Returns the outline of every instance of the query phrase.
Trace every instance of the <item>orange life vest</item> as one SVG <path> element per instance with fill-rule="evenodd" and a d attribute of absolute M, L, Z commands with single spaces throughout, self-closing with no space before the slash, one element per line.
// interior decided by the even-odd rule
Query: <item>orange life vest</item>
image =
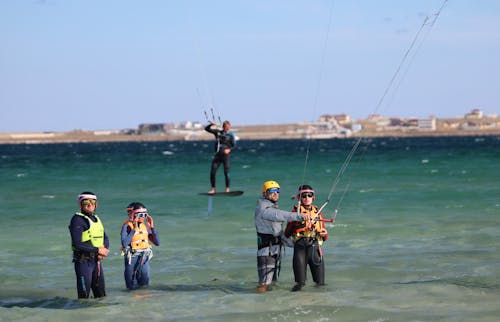
<path fill-rule="evenodd" d="M 316 238 L 321 242 L 327 239 L 329 235 L 325 235 L 325 237 L 320 236 L 321 231 L 326 231 L 325 228 L 324 222 L 320 220 L 324 219 L 322 213 L 318 213 L 318 206 L 313 205 L 308 209 L 301 205 L 300 207 L 301 209 L 300 213 L 308 213 L 310 217 L 310 220 L 304 221 L 293 221 L 288 223 L 285 232 L 285 236 L 290 237 L 295 241 L 301 238 L 306 237 Z M 294 206 L 293 212 L 297 212 L 297 206 Z"/>
<path fill-rule="evenodd" d="M 149 236 L 147 228 L 145 224 L 143 223 L 139 223 L 138 228 L 135 232 L 135 233 L 131 241 L 130 245 L 133 250 L 146 249 L 151 248 L 151 244 L 149 242 Z M 133 231 L 134 228 L 133 223 L 129 221 L 127 221 L 123 224 L 127 224 Z"/>

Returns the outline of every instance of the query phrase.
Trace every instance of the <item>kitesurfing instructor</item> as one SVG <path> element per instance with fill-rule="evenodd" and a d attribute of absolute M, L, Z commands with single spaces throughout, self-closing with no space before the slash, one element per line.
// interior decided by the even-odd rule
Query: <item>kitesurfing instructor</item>
<path fill-rule="evenodd" d="M 283 232 L 282 225 L 284 222 L 308 220 L 310 216 L 306 213 L 290 212 L 278 209 L 278 202 L 280 191 L 280 186 L 274 179 L 264 182 L 261 188 L 262 196 L 258 201 L 255 211 L 255 223 L 257 234 L 257 262 L 259 283 L 257 287 L 257 292 L 263 293 L 269 290 L 272 283 L 276 281 L 278 277 L 280 266 Z"/>
<path fill-rule="evenodd" d="M 105 287 L 104 274 L 101 262 L 109 253 L 109 240 L 106 234 L 102 223 L 99 217 L 95 212 L 97 205 L 97 198 L 94 193 L 87 191 L 81 193 L 78 197 L 78 202 L 80 207 L 80 211 L 75 213 L 72 218 L 69 227 L 73 252 L 73 260 L 76 277 L 78 298 L 89 298 L 91 290 L 95 298 L 105 297 Z"/>
<path fill-rule="evenodd" d="M 224 121 L 222 126 L 222 130 L 212 128 L 215 124 L 214 122 L 210 122 L 210 124 L 205 127 L 205 131 L 212 133 L 215 137 L 216 141 L 215 146 L 215 153 L 212 160 L 211 165 L 210 177 L 211 189 L 208 193 L 211 194 L 215 194 L 216 192 L 215 185 L 216 187 L 216 173 L 220 165 L 224 163 L 224 168 L 225 184 L 226 188 L 225 192 L 230 192 L 230 154 L 232 149 L 235 145 L 235 137 L 232 131 L 230 131 L 231 127 L 230 121 Z"/>

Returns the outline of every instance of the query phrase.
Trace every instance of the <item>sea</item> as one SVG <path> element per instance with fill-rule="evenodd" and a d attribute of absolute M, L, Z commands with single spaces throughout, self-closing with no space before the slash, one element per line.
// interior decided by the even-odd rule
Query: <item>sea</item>
<path fill-rule="evenodd" d="M 209 173 L 213 144 L 209 141 L 31 144 L 0 144 L 0 170 L 1 240 L 4 249 L 0 252 L 0 321 L 499 321 L 500 311 L 500 136 L 465 136 L 460 137 L 383 138 L 358 139 L 240 140 L 231 155 L 231 190 L 244 190 L 244 195 L 233 197 L 199 195 L 209 190 Z M 256 238 L 254 212 L 263 181 L 276 180 L 281 184 L 279 207 L 289 211 L 297 200 L 292 198 L 300 184 L 310 184 L 317 192 L 316 205 L 326 204 L 323 212 L 328 219 L 336 212 L 335 222 L 326 224 L 331 238 L 323 244 L 327 286 L 315 287 L 309 272 L 306 287 L 300 292 L 290 292 L 294 284 L 292 265 L 293 248 L 285 248 L 279 280 L 270 292 L 257 294 Z M 110 254 L 103 262 L 107 296 L 100 299 L 78 300 L 68 227 L 72 215 L 78 210 L 77 195 L 84 191 L 91 191 L 98 195 L 98 211 L 110 240 Z M 127 218 L 125 208 L 133 200 L 145 204 L 160 234 L 161 246 L 155 247 L 151 267 L 152 274 L 149 288 L 127 292 L 123 276 L 124 262 L 120 249 L 120 228 Z M 217 172 L 217 190 L 224 190 L 223 170 Z"/>

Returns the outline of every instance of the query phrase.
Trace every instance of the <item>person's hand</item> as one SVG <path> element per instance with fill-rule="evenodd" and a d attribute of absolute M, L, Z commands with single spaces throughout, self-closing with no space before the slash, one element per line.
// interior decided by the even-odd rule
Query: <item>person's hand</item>
<path fill-rule="evenodd" d="M 327 229 L 322 229 L 321 233 L 320 231 L 320 235 L 322 238 L 326 238 L 324 237 L 328 236 L 328 234 L 326 230 Z"/>
<path fill-rule="evenodd" d="M 223 153 L 227 155 L 231 152 L 231 149 L 227 148 L 225 149 L 224 149 Z"/>
<path fill-rule="evenodd" d="M 302 217 L 302 221 L 306 221 L 310 220 L 310 216 L 309 213 L 305 212 L 303 213 L 301 213 L 300 216 Z"/>
<path fill-rule="evenodd" d="M 99 247 L 98 250 L 98 259 L 101 260 L 105 258 L 109 253 L 109 249 L 108 249 L 105 247 Z"/>
<path fill-rule="evenodd" d="M 151 228 L 155 227 L 154 226 L 154 222 L 152 216 L 148 215 L 146 218 L 146 220 L 148 224 L 150 227 Z"/>

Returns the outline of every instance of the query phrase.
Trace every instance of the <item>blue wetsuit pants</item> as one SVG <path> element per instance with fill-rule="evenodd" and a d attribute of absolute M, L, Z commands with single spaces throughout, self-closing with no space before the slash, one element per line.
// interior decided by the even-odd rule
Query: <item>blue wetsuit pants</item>
<path fill-rule="evenodd" d="M 88 259 L 90 260 L 76 261 L 74 262 L 75 274 L 76 272 L 77 286 L 78 298 L 90 298 L 90 291 L 91 289 L 95 298 L 105 297 L 105 286 L 104 273 L 102 267 L 101 262 L 94 259 Z"/>
<path fill-rule="evenodd" d="M 140 287 L 146 286 L 149 284 L 150 272 L 149 256 L 143 254 L 139 254 L 130 257 L 130 264 L 129 259 L 125 256 L 125 265 L 124 276 L 127 289 L 134 290 Z"/>

